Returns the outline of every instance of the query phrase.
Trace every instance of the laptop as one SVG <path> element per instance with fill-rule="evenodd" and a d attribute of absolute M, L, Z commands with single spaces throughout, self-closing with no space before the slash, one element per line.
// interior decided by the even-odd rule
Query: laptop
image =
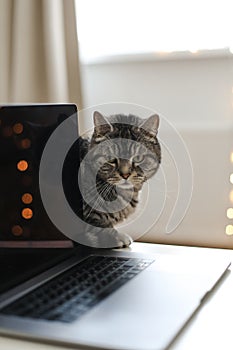
<path fill-rule="evenodd" d="M 74 104 L 44 104 L 40 105 L 23 105 L 1 106 L 0 111 L 0 205 L 0 335 L 17 336 L 40 341 L 59 343 L 75 346 L 106 349 L 167 349 L 194 313 L 205 300 L 205 296 L 210 292 L 228 269 L 231 261 L 217 257 L 213 260 L 187 259 L 176 256 L 155 254 L 145 255 L 132 252 L 130 248 L 124 249 L 100 249 L 88 247 L 70 239 L 71 234 L 63 230 L 47 213 L 41 188 L 40 167 L 45 151 L 50 139 L 62 124 L 70 120 L 77 125 L 74 129 L 78 137 L 77 110 Z M 75 180 L 79 163 L 76 156 L 78 144 L 74 141 L 67 149 L 62 175 L 62 185 L 65 197 L 76 217 L 82 218 L 82 198 Z M 53 206 L 59 210 L 58 199 Z M 52 184 L 47 184 L 48 192 Z"/>

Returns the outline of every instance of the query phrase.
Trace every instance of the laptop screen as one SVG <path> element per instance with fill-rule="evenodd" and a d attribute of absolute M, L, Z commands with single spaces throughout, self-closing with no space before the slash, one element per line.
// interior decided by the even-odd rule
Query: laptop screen
<path fill-rule="evenodd" d="M 49 218 L 42 202 L 39 184 L 39 172 L 40 162 L 45 145 L 53 132 L 62 122 L 71 116 L 77 115 L 77 107 L 73 104 L 41 104 L 37 105 L 19 105 L 1 106 L 0 111 L 0 228 L 0 247 L 66 247 L 73 246 L 72 242 L 56 228 Z M 72 170 L 72 166 L 77 172 L 78 166 L 78 154 L 74 156 L 72 152 L 77 150 L 72 146 L 68 153 L 64 163 L 63 180 L 64 191 L 68 201 L 76 213 L 81 211 L 81 202 L 77 186 L 75 187 L 74 177 L 76 173 Z M 78 126 L 77 128 L 77 139 L 78 137 Z M 75 192 L 75 196 L 70 195 Z"/>

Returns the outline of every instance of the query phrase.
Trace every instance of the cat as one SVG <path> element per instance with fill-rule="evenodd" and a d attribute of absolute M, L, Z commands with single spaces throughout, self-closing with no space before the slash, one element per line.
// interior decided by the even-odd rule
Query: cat
<path fill-rule="evenodd" d="M 139 201 L 139 194 L 145 181 L 151 178 L 157 171 L 161 162 L 161 148 L 157 136 L 159 124 L 159 116 L 155 114 L 146 119 L 142 119 L 134 115 L 117 114 L 106 117 L 99 112 L 95 111 L 93 115 L 94 125 L 94 132 L 89 140 L 83 138 L 82 149 L 81 176 L 79 180 L 81 185 L 83 197 L 83 219 L 89 224 L 86 234 L 87 244 L 100 247 L 126 247 L 130 245 L 132 241 L 128 235 L 120 233 L 113 227 L 130 216 L 135 210 Z"/>

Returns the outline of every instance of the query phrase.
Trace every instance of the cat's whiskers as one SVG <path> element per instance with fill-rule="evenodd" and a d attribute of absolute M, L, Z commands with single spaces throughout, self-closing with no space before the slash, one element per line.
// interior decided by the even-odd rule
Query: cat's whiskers
<path fill-rule="evenodd" d="M 107 200 L 103 197 L 107 196 L 105 197 L 107 198 L 109 194 L 112 190 L 112 187 L 109 183 L 108 186 L 107 185 L 102 193 L 104 195 L 102 196 L 104 201 L 105 200 Z"/>
<path fill-rule="evenodd" d="M 92 187 L 89 187 L 86 189 L 87 195 L 96 194 L 97 192 L 97 194 L 99 193 L 98 190 L 99 185 L 102 189 L 102 187 L 99 183 L 95 183 Z"/>
<path fill-rule="evenodd" d="M 98 195 L 98 192 L 96 187 L 95 185 L 91 188 L 89 188 L 84 191 L 87 197 L 89 197 L 93 195 L 94 196 Z"/>
<path fill-rule="evenodd" d="M 107 183 L 106 182 L 98 193 L 98 196 L 96 193 L 96 199 L 89 212 L 85 219 L 87 219 L 93 211 L 94 210 L 98 210 L 98 207 L 103 205 L 104 201 L 105 203 L 105 198 L 104 200 L 103 195 L 108 194 L 112 188 L 110 187 L 112 186 Z"/>
<path fill-rule="evenodd" d="M 100 200 L 99 195 L 96 200 L 92 206 L 91 206 L 89 211 L 87 215 L 86 214 L 85 219 L 88 219 L 92 213 L 93 211 L 99 209 L 97 208 L 97 204 L 99 205 L 100 203 L 99 202 Z"/>
<path fill-rule="evenodd" d="M 100 199 L 98 200 L 103 200 L 103 195 L 108 187 L 109 187 L 109 184 L 107 183 L 103 183 L 105 184 L 102 184 L 100 188 L 99 187 L 96 195 L 98 196 L 96 197 Z"/>

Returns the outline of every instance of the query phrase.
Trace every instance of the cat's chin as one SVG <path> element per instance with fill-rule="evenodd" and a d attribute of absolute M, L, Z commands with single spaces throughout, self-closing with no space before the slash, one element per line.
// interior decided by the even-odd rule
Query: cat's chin
<path fill-rule="evenodd" d="M 133 189 L 133 184 L 131 182 L 124 180 L 122 180 L 116 184 L 117 187 L 121 189 Z"/>

